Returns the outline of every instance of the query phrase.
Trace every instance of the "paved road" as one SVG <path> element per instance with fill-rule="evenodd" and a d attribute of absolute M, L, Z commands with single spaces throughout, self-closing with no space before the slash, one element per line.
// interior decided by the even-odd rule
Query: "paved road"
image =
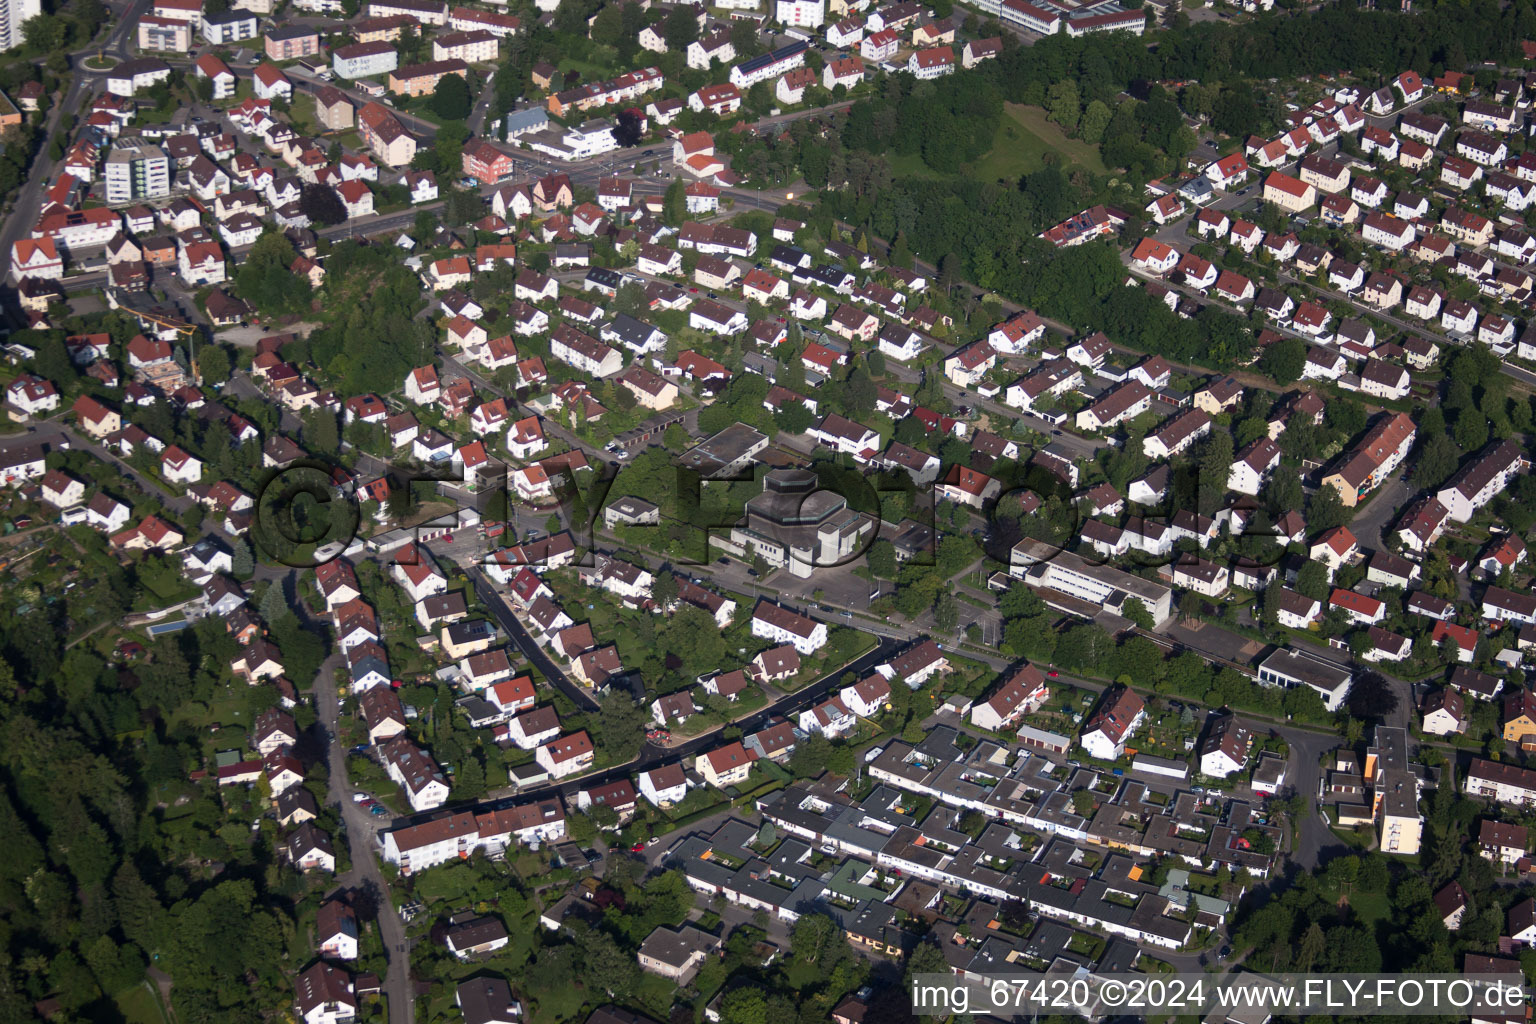
<path fill-rule="evenodd" d="M 630 778 L 639 773 L 667 763 L 687 760 L 720 743 L 717 732 L 713 731 L 680 742 L 664 746 L 647 742 L 636 759 L 625 765 L 615 766 L 600 773 L 558 783 L 545 784 L 520 790 L 511 803 L 525 802 L 529 795 L 544 795 L 555 790 L 568 797 L 580 789 L 621 778 Z M 902 642 L 885 637 L 875 649 L 853 662 L 831 672 L 812 683 L 765 706 L 750 720 L 736 724 L 748 732 L 775 718 L 794 719 L 799 713 L 824 699 L 829 690 L 841 687 L 843 677 L 850 672 L 861 677 L 905 646 Z"/>
<path fill-rule="evenodd" d="M 1276 729 L 1289 745 L 1289 758 L 1287 768 L 1287 784 L 1303 801 L 1303 808 L 1296 816 L 1297 831 L 1289 858 L 1305 871 L 1311 871 L 1327 860 L 1350 851 L 1349 847 L 1333 833 L 1321 816 L 1318 801 L 1322 772 L 1318 763 L 1325 752 L 1342 745 L 1342 737 L 1279 725 Z"/>
<path fill-rule="evenodd" d="M 1397 519 L 1398 512 L 1418 490 L 1404 480 L 1405 473 L 1400 469 L 1372 494 L 1369 504 L 1352 518 L 1348 526 L 1363 548 L 1381 550 L 1385 548 L 1385 536 Z"/>
<path fill-rule="evenodd" d="M 351 869 L 336 880 L 340 889 L 371 888 L 378 896 L 379 914 L 377 920 L 389 968 L 383 983 L 388 1000 L 390 1024 L 414 1024 L 413 995 L 409 967 L 409 946 L 404 926 L 389 896 L 389 887 L 380 869 L 376 850 L 374 818 L 352 798 L 357 791 L 347 776 L 346 757 L 339 729 L 338 695 L 335 683 L 336 672 L 345 667 L 344 655 L 337 649 L 323 662 L 314 680 L 313 693 L 320 725 L 325 732 L 329 779 L 328 802 L 339 806 L 350 851 Z M 290 573 L 291 583 L 298 583 L 297 572 Z"/>
<path fill-rule="evenodd" d="M 106 447 L 71 426 L 60 426 L 57 431 L 68 441 L 70 449 L 87 451 L 104 463 L 112 465 L 137 484 L 147 494 L 155 496 L 169 509 L 176 513 L 184 512 L 192 506 L 193 500 L 184 494 L 173 495 L 167 494 L 162 483 L 147 477 Z M 223 530 L 210 521 L 205 524 L 208 528 Z"/>
<path fill-rule="evenodd" d="M 131 0 L 103 41 L 92 44 L 72 55 L 69 86 L 48 112 L 38 150 L 24 182 L 13 199 L 12 212 L 0 226 L 0 252 L 9 253 L 14 242 L 30 235 L 43 194 L 53 180 L 56 163 L 49 155 L 49 141 L 55 133 L 65 111 L 79 115 L 83 99 L 94 91 L 103 73 L 89 71 L 84 65 L 83 59 L 98 52 L 126 56 L 128 41 L 140 17 L 150 7 L 150 0 Z"/>
<path fill-rule="evenodd" d="M 528 660 L 544 674 L 546 678 L 584 710 L 595 711 L 600 709 L 599 703 L 585 687 L 569 678 L 536 642 L 511 610 L 502 593 L 480 568 L 468 565 L 465 569 L 477 594 L 500 625 Z"/>

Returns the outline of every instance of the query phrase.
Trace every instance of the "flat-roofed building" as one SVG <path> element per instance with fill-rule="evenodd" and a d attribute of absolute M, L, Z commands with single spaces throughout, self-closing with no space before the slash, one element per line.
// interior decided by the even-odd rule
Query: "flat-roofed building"
<path fill-rule="evenodd" d="M 1259 666 L 1259 681 L 1264 684 L 1290 687 L 1305 686 L 1318 693 L 1329 711 L 1336 711 L 1348 693 L 1353 678 L 1349 669 L 1287 647 L 1276 651 Z"/>
<path fill-rule="evenodd" d="M 1027 538 L 1017 543 L 1012 550 L 1010 573 L 1034 586 L 1046 588 L 1123 616 L 1126 600 L 1138 599 L 1158 624 L 1172 615 L 1172 589 L 1107 566 L 1091 564 L 1079 557 L 1047 543 Z"/>

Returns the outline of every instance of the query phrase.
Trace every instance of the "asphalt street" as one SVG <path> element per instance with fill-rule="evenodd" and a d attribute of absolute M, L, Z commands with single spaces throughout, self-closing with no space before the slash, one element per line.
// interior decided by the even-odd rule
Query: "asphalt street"
<path fill-rule="evenodd" d="M 414 1024 L 414 991 L 409 968 L 409 943 L 402 920 L 389 897 L 389 887 L 379 865 L 377 842 L 378 820 L 352 798 L 359 792 L 349 779 L 339 726 L 339 701 L 335 681 L 337 672 L 345 668 L 345 656 L 337 649 L 322 663 L 313 683 L 312 691 L 319 723 L 325 735 L 329 785 L 327 802 L 339 806 L 351 861 L 350 869 L 336 879 L 336 892 L 362 887 L 377 893 L 380 912 L 377 919 L 388 967 L 382 986 L 387 997 L 391 1024 Z M 292 572 L 292 584 L 297 585 L 297 572 Z M 296 602 L 296 608 L 302 611 L 304 602 Z"/>
<path fill-rule="evenodd" d="M 556 686 L 581 709 L 595 712 L 600 706 L 589 690 L 570 679 L 533 638 L 508 605 L 502 593 L 480 568 L 466 565 L 465 570 L 472 582 L 476 593 L 504 631 L 523 654 L 545 677 L 551 684 Z"/>

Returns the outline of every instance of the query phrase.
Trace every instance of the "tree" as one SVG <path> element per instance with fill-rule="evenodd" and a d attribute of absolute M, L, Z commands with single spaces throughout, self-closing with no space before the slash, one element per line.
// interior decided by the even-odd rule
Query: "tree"
<path fill-rule="evenodd" d="M 475 800 L 485 795 L 487 786 L 484 767 L 478 755 L 470 753 L 460 759 L 454 779 L 454 792 L 457 798 L 467 800 Z"/>
<path fill-rule="evenodd" d="M 1261 369 L 1280 384 L 1290 384 L 1299 379 L 1306 360 L 1306 346 L 1299 338 L 1287 337 L 1268 346 L 1261 357 L 1259 364 Z"/>
<path fill-rule="evenodd" d="M 306 278 L 291 272 L 290 268 L 297 254 L 292 244 L 281 231 L 269 229 L 260 236 L 236 271 L 234 282 L 238 294 L 264 314 L 275 315 L 299 312 L 310 302 L 313 292 Z M 328 192 L 340 207 L 340 199 L 323 186 L 313 186 Z"/>
<path fill-rule="evenodd" d="M 763 989 L 749 986 L 735 989 L 725 994 L 721 1004 L 721 1024 L 769 1024 L 768 1005 Z"/>
<path fill-rule="evenodd" d="M 303 418 L 302 436 L 307 447 L 322 454 L 333 455 L 339 451 L 340 439 L 339 425 L 335 414 L 324 408 L 307 413 Z"/>
<path fill-rule="evenodd" d="M 316 183 L 305 185 L 300 197 L 300 209 L 310 220 L 312 224 L 320 226 L 332 226 L 343 223 L 347 220 L 347 211 L 338 194 L 329 186 Z"/>
<path fill-rule="evenodd" d="M 1097 145 L 1103 140 L 1104 132 L 1110 122 L 1112 114 L 1107 105 L 1100 100 L 1096 99 L 1090 102 L 1084 111 L 1079 127 L 1079 136 L 1087 143 Z"/>
<path fill-rule="evenodd" d="M 1250 89 L 1245 85 L 1225 88 L 1212 106 L 1212 125 L 1225 134 L 1242 134 L 1251 131 L 1256 125 L 1260 117 L 1259 107 Z"/>
<path fill-rule="evenodd" d="M 922 941 L 913 947 L 907 958 L 904 975 L 907 991 L 911 992 L 913 981 L 917 976 L 925 974 L 949 974 L 950 969 L 944 954 L 934 941 Z M 875 1018 L 881 1020 L 886 1018 Z"/>
<path fill-rule="evenodd" d="M 28 47 L 35 50 L 46 52 L 60 49 L 64 44 L 68 34 L 68 24 L 63 18 L 53 15 L 40 14 L 26 20 L 21 27 L 23 37 Z"/>
<path fill-rule="evenodd" d="M 642 717 L 630 697 L 624 693 L 613 693 L 603 701 L 597 716 L 596 729 L 600 741 L 614 760 L 626 763 L 637 755 L 642 744 L 644 728 Z"/>
<path fill-rule="evenodd" d="M 819 776 L 826 770 L 828 757 L 830 753 L 830 742 L 821 733 L 816 733 L 797 743 L 789 761 L 789 769 L 798 778 L 814 778 Z"/>
<path fill-rule="evenodd" d="M 739 58 L 751 57 L 761 52 L 763 48 L 757 27 L 753 19 L 745 18 L 731 22 L 730 38 L 733 48 Z"/>
<path fill-rule="evenodd" d="M 765 115 L 772 108 L 775 101 L 771 89 L 766 81 L 759 81 L 750 86 L 745 97 L 745 104 L 748 109 L 759 116 Z"/>
<path fill-rule="evenodd" d="M 685 51 L 689 44 L 697 40 L 699 32 L 698 22 L 693 9 L 685 6 L 673 7 L 663 21 L 660 30 L 670 49 L 677 51 Z"/>
<path fill-rule="evenodd" d="M 807 963 L 816 963 L 825 959 L 832 960 L 843 950 L 843 930 L 826 914 L 818 912 L 803 914 L 796 922 L 792 929 L 791 949 L 795 958 Z"/>
<path fill-rule="evenodd" d="M 946 633 L 952 633 L 958 624 L 959 609 L 956 600 L 952 594 L 943 593 L 938 596 L 934 608 L 934 617 L 937 628 Z"/>
<path fill-rule="evenodd" d="M 218 385 L 228 382 L 232 368 L 229 353 L 221 344 L 209 344 L 202 347 L 197 354 L 197 368 L 204 384 Z"/>
<path fill-rule="evenodd" d="M 1298 972 L 1308 972 L 1323 961 L 1327 948 L 1325 936 L 1319 924 L 1314 921 L 1303 935 L 1298 947 L 1292 969 Z"/>
<path fill-rule="evenodd" d="M 450 227 L 457 227 L 473 222 L 482 216 L 484 208 L 478 193 L 471 190 L 451 187 L 446 191 L 443 215 L 443 222 Z M 452 75 L 444 77 L 458 77 Z"/>
<path fill-rule="evenodd" d="M 658 633 L 657 644 L 661 650 L 678 658 L 690 674 L 698 675 L 720 664 L 726 653 L 724 639 L 712 617 L 702 609 L 691 604 L 683 604 Z"/>
<path fill-rule="evenodd" d="M 664 194 L 663 203 L 662 220 L 669 226 L 680 226 L 686 218 L 686 186 L 681 178 L 674 178 Z M 676 8 L 673 13 L 686 12 L 686 8 Z"/>
<path fill-rule="evenodd" d="M 882 579 L 894 579 L 897 574 L 897 563 L 894 546 L 891 541 L 885 538 L 879 538 L 872 543 L 866 553 L 866 564 L 872 574 Z"/>
<path fill-rule="evenodd" d="M 1155 622 L 1145 603 L 1138 598 L 1127 598 L 1123 604 L 1122 609 L 1123 616 L 1140 628 L 1150 630 L 1154 628 Z"/>
<path fill-rule="evenodd" d="M 1069 78 L 1051 86 L 1047 98 L 1046 105 L 1049 119 L 1059 125 L 1067 134 L 1075 133 L 1081 114 L 1081 102 L 1076 83 Z"/>
<path fill-rule="evenodd" d="M 1298 571 L 1296 583 L 1297 592 L 1307 597 L 1322 601 L 1329 597 L 1329 584 L 1326 566 L 1316 561 L 1308 561 L 1302 565 Z"/>
<path fill-rule="evenodd" d="M 1456 443 L 1444 432 L 1443 428 L 1424 437 L 1413 471 L 1413 481 L 1416 486 L 1423 489 L 1436 489 L 1456 470 L 1458 459 Z"/>
<path fill-rule="evenodd" d="M 790 434 L 802 434 L 816 422 L 816 417 L 805 403 L 798 401 L 784 401 L 774 413 L 774 424 L 781 430 Z"/>
<path fill-rule="evenodd" d="M 439 80 L 428 103 L 429 108 L 440 117 L 448 120 L 461 121 L 467 118 L 472 110 L 473 100 L 468 84 L 463 75 L 452 73 L 443 75 Z"/>
<path fill-rule="evenodd" d="M 1453 431 L 1456 443 L 1466 452 L 1474 451 L 1486 444 L 1489 436 L 1489 421 L 1480 409 L 1468 408 L 1460 411 L 1457 415 Z"/>
<path fill-rule="evenodd" d="M 418 504 L 410 483 L 391 481 L 391 488 L 386 499 L 386 510 L 389 516 L 396 522 L 401 522 L 409 518 L 415 511 Z"/>
<path fill-rule="evenodd" d="M 1338 489 L 1326 484 L 1319 487 L 1310 500 L 1307 511 L 1307 522 L 1310 529 L 1323 531 L 1346 524 L 1352 517 L 1352 511 L 1344 505 Z"/>
<path fill-rule="evenodd" d="M 61 390 L 69 388 L 75 381 L 78 375 L 68 351 L 62 331 L 49 331 L 42 334 L 42 342 L 36 346 L 35 368 L 39 375 L 53 383 Z"/>
<path fill-rule="evenodd" d="M 959 258 L 955 252 L 951 251 L 942 255 L 937 265 L 938 277 L 938 284 L 947 294 L 959 280 L 962 269 Z"/>
<path fill-rule="evenodd" d="M 677 577 L 674 573 L 663 571 L 656 575 L 652 588 L 652 598 L 659 607 L 666 608 L 678 599 L 679 589 L 679 582 Z"/>
<path fill-rule="evenodd" d="M 624 40 L 625 33 L 624 20 L 621 5 L 609 4 L 600 9 L 592 22 L 590 33 L 591 40 L 602 45 L 617 48 Z"/>
<path fill-rule="evenodd" d="M 638 967 L 631 956 L 620 949 L 612 936 L 602 929 L 593 928 L 582 935 L 578 942 L 582 964 L 583 983 L 600 989 L 611 996 L 621 992 L 628 992 L 635 983 Z"/>
<path fill-rule="evenodd" d="M 578 844 L 587 845 L 594 841 L 597 832 L 595 824 L 589 815 L 578 811 L 567 815 L 566 822 L 566 831 L 569 838 Z"/>
<path fill-rule="evenodd" d="M 1352 399 L 1341 395 L 1328 400 L 1325 411 L 1325 422 L 1328 427 L 1341 434 L 1352 436 L 1364 430 L 1368 417 L 1362 404 Z"/>
<path fill-rule="evenodd" d="M 1227 431 L 1218 427 L 1211 431 L 1203 445 L 1199 463 L 1199 485 L 1197 498 L 1200 513 L 1204 515 L 1213 514 L 1225 495 L 1229 469 L 1234 455 L 1233 439 Z"/>
<path fill-rule="evenodd" d="M 1349 691 L 1348 706 L 1351 714 L 1358 718 L 1376 721 L 1382 721 L 1397 708 L 1399 700 L 1390 683 L 1379 672 L 1365 671 L 1357 676 Z"/>
<path fill-rule="evenodd" d="M 626 108 L 617 115 L 613 136 L 620 146 L 628 148 L 636 146 L 643 140 L 644 132 L 640 115 L 635 113 L 633 109 Z"/>
<path fill-rule="evenodd" d="M 1098 625 L 1082 624 L 1071 628 L 1061 635 L 1056 644 L 1054 654 L 1056 661 L 1067 668 L 1083 671 L 1096 671 L 1109 653 L 1112 645 L 1107 633 Z"/>
<path fill-rule="evenodd" d="M 845 382 L 842 397 L 846 413 L 852 417 L 857 418 L 874 411 L 878 395 L 877 388 L 869 374 L 861 367 L 855 367 Z"/>
<path fill-rule="evenodd" d="M 231 543 L 232 573 L 238 578 L 244 579 L 254 573 L 254 561 L 252 552 L 249 542 L 243 537 L 235 537 Z"/>
<path fill-rule="evenodd" d="M 1304 489 L 1299 476 L 1294 472 L 1285 472 L 1282 464 L 1282 471 L 1273 474 L 1264 492 L 1273 513 L 1279 515 L 1286 511 L 1302 508 L 1304 498 Z M 1289 428 L 1282 436 L 1282 440 L 1290 432 Z"/>

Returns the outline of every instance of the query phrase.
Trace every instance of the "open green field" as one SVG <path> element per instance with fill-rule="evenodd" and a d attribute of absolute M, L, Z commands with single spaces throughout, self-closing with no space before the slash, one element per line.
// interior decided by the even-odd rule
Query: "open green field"
<path fill-rule="evenodd" d="M 168 1024 L 158 997 L 145 982 L 120 992 L 113 998 L 126 1024 Z"/>
<path fill-rule="evenodd" d="M 1053 151 L 1061 155 L 1063 169 L 1077 166 L 1094 173 L 1106 173 L 1097 148 L 1080 140 L 1068 138 L 1058 126 L 1048 121 L 1043 108 L 1008 103 L 992 150 L 976 167 L 976 176 L 986 179 L 997 177 L 1011 178 L 1037 170 L 1043 165 L 1045 154 Z"/>
<path fill-rule="evenodd" d="M 1058 153 L 1063 172 L 1081 169 L 1097 174 L 1107 173 L 1096 146 L 1066 136 L 1058 126 L 1048 121 L 1043 108 L 1007 103 L 990 152 L 967 170 L 968 176 L 984 181 L 1013 180 L 1044 167 L 1046 153 Z M 921 156 L 914 154 L 893 158 L 892 167 L 894 176 L 938 177 L 922 163 Z"/>
<path fill-rule="evenodd" d="M 1364 922 L 1371 923 L 1389 918 L 1391 909 L 1387 896 L 1383 893 L 1372 893 L 1356 891 L 1349 894 L 1348 899 L 1350 905 Z"/>

